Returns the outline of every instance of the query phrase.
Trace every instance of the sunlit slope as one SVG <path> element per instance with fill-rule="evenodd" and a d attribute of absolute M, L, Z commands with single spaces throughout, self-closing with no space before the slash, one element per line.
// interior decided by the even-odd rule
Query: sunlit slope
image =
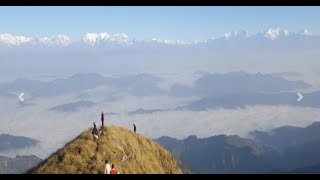
<path fill-rule="evenodd" d="M 82 173 L 89 174 L 104 173 L 104 160 L 109 159 L 109 164 L 115 164 L 116 169 L 122 174 L 164 174 L 181 173 L 177 163 L 173 156 L 159 145 L 152 140 L 122 127 L 112 126 L 108 126 L 105 131 L 106 131 L 105 135 L 100 137 L 99 142 L 94 142 L 91 132 L 91 128 L 85 131 L 69 143 L 64 147 L 53 154 L 46 160 L 37 167 L 30 171 L 28 173 L 51 174 L 51 173 L 74 174 Z M 125 155 L 128 157 L 126 161 Z"/>

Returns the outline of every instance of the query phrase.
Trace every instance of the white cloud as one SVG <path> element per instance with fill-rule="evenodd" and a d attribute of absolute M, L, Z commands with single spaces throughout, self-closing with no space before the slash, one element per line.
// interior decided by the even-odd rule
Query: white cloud
<path fill-rule="evenodd" d="M 168 96 L 162 97 L 144 97 L 126 96 L 114 102 L 106 102 L 98 104 L 96 106 L 84 109 L 80 111 L 67 113 L 60 113 L 47 110 L 55 106 L 67 103 L 79 101 L 79 99 L 72 95 L 65 95 L 61 96 L 46 98 L 37 98 L 32 101 L 35 105 L 22 107 L 18 106 L 16 98 L 1 98 L 0 111 L 0 133 L 8 133 L 13 135 L 30 137 L 41 141 L 40 146 L 15 152 L 1 152 L 0 155 L 10 155 L 15 156 L 17 153 L 21 155 L 28 154 L 33 154 L 43 158 L 45 158 L 53 152 L 78 135 L 83 131 L 91 126 L 93 121 L 100 125 L 100 120 L 99 120 L 101 109 L 105 112 L 113 112 L 125 114 L 129 111 L 133 111 L 141 107 L 147 109 L 152 108 L 172 108 L 179 104 L 183 104 L 187 101 L 191 101 L 189 99 L 181 98 L 176 99 Z M 126 126 L 127 121 L 123 119 L 125 116 L 120 115 L 119 119 L 109 115 L 106 115 L 106 124 L 116 124 Z"/>
<path fill-rule="evenodd" d="M 237 134 L 245 137 L 249 131 L 256 130 L 261 130 L 265 131 L 285 125 L 302 126 L 306 126 L 319 119 L 315 119 L 320 116 L 320 112 L 319 108 L 296 107 L 286 106 L 249 106 L 244 109 L 214 109 L 203 111 L 172 111 L 156 112 L 149 114 L 128 115 L 127 111 L 133 111 L 139 108 L 150 109 L 161 109 L 172 108 L 190 102 L 190 99 L 174 99 L 168 96 L 150 97 L 138 97 L 126 95 L 112 102 L 108 101 L 100 103 L 92 107 L 69 113 L 59 113 L 47 110 L 53 106 L 80 100 L 75 96 L 64 96 L 33 100 L 34 106 L 19 107 L 16 100 L 8 99 L 1 99 L 0 110 L 0 132 L 30 137 L 40 140 L 41 144 L 37 147 L 17 152 L 11 152 L 12 155 L 17 154 L 34 154 L 43 158 L 46 157 L 86 129 L 91 126 L 93 121 L 100 124 L 99 116 L 101 110 L 118 113 L 121 115 L 110 115 L 106 116 L 106 125 L 114 124 L 132 129 L 132 123 L 137 124 L 138 132 L 149 137 L 156 138 L 165 135 L 178 138 L 185 138 L 190 135 L 194 134 L 200 137 L 206 137 L 221 134 Z"/>
<path fill-rule="evenodd" d="M 134 122 L 141 133 L 154 138 L 165 135 L 178 138 L 185 138 L 192 134 L 196 135 L 200 137 L 205 137 L 222 134 L 232 135 L 235 134 L 246 137 L 250 131 L 257 130 L 267 131 L 281 126 L 288 125 L 303 127 L 308 125 L 317 120 L 316 117 L 319 117 L 320 113 L 318 108 L 308 108 L 285 106 L 258 106 L 249 106 L 244 109 L 223 109 L 223 108 L 204 111 L 175 111 L 157 112 L 150 114 L 144 115 L 122 116 L 122 122 L 116 121 L 120 118 L 116 116 L 110 120 L 112 123 L 124 125 Z"/>
<path fill-rule="evenodd" d="M 17 45 L 15 46 L 19 45 L 29 43 L 32 41 L 33 41 L 33 39 L 29 37 L 23 36 L 16 36 L 11 34 L 5 33 L 4 34 L 0 34 L 0 42 L 2 42 L 6 44 L 13 45 Z"/>
<path fill-rule="evenodd" d="M 47 37 L 39 38 L 38 41 L 43 44 L 50 46 L 57 46 L 55 45 L 66 47 L 64 46 L 68 46 L 71 42 L 71 40 L 68 36 L 64 35 L 58 35 L 58 36 L 51 38 Z"/>

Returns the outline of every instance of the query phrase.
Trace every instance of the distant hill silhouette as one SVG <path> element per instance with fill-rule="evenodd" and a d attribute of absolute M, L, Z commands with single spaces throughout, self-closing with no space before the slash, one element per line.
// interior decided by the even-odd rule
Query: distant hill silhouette
<path fill-rule="evenodd" d="M 200 139 L 195 136 L 190 136 L 183 140 L 179 140 L 168 137 L 161 137 L 156 140 L 159 143 L 171 152 L 172 152 L 175 157 L 184 163 L 195 173 L 262 173 L 268 171 L 271 167 L 267 160 L 264 159 L 264 154 L 268 153 L 268 148 L 249 139 L 242 138 L 238 136 L 232 136 L 220 135 L 207 138 Z"/>
<path fill-rule="evenodd" d="M 224 74 L 209 74 L 211 73 L 204 74 L 198 79 L 194 83 L 193 87 L 189 87 L 184 85 L 178 84 L 173 85 L 171 89 L 171 94 L 177 96 L 189 96 L 193 95 L 205 98 L 206 97 L 214 98 L 228 96 L 226 95 L 241 94 L 269 93 L 279 93 L 283 91 L 286 91 L 310 87 L 310 85 L 302 81 L 290 81 L 285 79 L 281 77 L 274 76 L 269 74 L 260 74 L 262 73 L 251 74 L 241 71 L 237 72 L 231 72 Z"/>
<path fill-rule="evenodd" d="M 19 174 L 24 173 L 31 168 L 32 168 L 42 161 L 41 159 L 33 155 L 30 155 L 26 156 L 17 156 L 14 158 L 9 158 L 1 156 L 0 157 L 0 174 Z"/>
<path fill-rule="evenodd" d="M 183 109 L 197 111 L 209 109 L 220 108 L 220 107 L 233 109 L 234 108 L 244 108 L 249 105 L 287 105 L 299 107 L 320 107 L 320 101 L 317 100 L 320 99 L 320 91 L 315 91 L 317 92 L 307 93 L 303 94 L 304 99 L 299 102 L 297 100 L 297 93 L 273 93 L 275 94 L 269 93 L 270 94 L 262 93 L 256 93 L 230 94 L 225 96 L 217 97 L 208 97 L 197 100 L 185 106 L 179 107 L 176 109 Z"/>
<path fill-rule="evenodd" d="M 4 83 L 0 84 L 0 93 L 6 93 L 19 92 L 23 90 L 28 93 L 35 97 L 54 96 L 60 95 L 68 93 L 79 93 L 85 90 L 91 89 L 95 88 L 99 86 L 106 86 L 111 87 L 118 91 L 122 91 L 127 92 L 132 95 L 138 96 L 142 96 L 155 95 L 163 94 L 163 91 L 156 84 L 162 80 L 155 76 L 147 74 L 142 74 L 132 75 L 117 77 L 105 77 L 98 74 L 89 73 L 87 74 L 76 74 L 72 76 L 65 78 L 60 78 L 46 82 L 45 81 L 21 79 L 21 78 L 9 83 Z"/>
<path fill-rule="evenodd" d="M 21 136 L 15 136 L 7 134 L 1 134 L 0 137 L 0 151 L 5 151 L 17 149 L 24 148 L 28 147 L 33 146 L 39 143 L 39 142 L 40 141 L 29 138 Z"/>
<path fill-rule="evenodd" d="M 301 146 L 305 144 L 320 140 L 320 122 L 315 122 L 310 125 L 304 128 L 303 127 L 285 126 L 274 129 L 270 132 L 254 131 L 249 134 L 256 140 L 262 143 L 273 147 L 279 150 L 284 150 L 285 148 L 296 147 Z"/>
<path fill-rule="evenodd" d="M 300 173 L 320 173 L 320 122 L 316 122 L 304 128 L 288 126 L 279 127 L 270 132 L 252 131 L 251 136 L 255 139 L 242 138 L 238 136 L 230 136 L 222 135 L 205 138 L 198 138 L 195 136 L 190 136 L 186 139 L 180 140 L 168 137 L 161 137 L 155 140 L 171 152 L 175 157 L 190 168 L 192 172 L 197 173 Z"/>

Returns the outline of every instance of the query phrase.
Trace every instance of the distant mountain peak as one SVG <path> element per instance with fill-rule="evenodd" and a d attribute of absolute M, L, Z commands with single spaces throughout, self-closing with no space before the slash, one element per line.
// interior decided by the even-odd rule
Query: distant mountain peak
<path fill-rule="evenodd" d="M 250 38 L 253 34 L 248 31 L 244 30 L 236 31 L 235 29 L 234 31 L 225 33 L 224 36 L 224 37 L 226 40 L 231 39 L 243 39 Z"/>
<path fill-rule="evenodd" d="M 172 45 L 184 46 L 182 45 L 191 45 L 192 43 L 186 41 L 180 40 L 163 40 L 156 38 L 152 38 L 151 42 L 161 44 L 173 46 Z"/>
<path fill-rule="evenodd" d="M 308 128 L 309 127 L 320 127 L 320 122 L 318 121 L 314 122 L 310 125 L 306 127 Z"/>
<path fill-rule="evenodd" d="M 288 30 L 280 28 L 281 27 L 277 27 L 275 28 L 271 28 L 263 30 L 262 29 L 262 33 L 265 35 L 263 36 L 269 39 L 274 40 L 280 37 L 288 37 L 290 34 Z"/>
<path fill-rule="evenodd" d="M 4 43 L 4 44 L 16 46 L 24 44 L 31 43 L 33 40 L 34 39 L 29 37 L 23 36 L 18 36 L 7 33 L 3 33 L 5 34 L 0 34 L 0 43 Z"/>
<path fill-rule="evenodd" d="M 149 40 L 138 40 L 134 38 L 132 39 L 125 33 L 116 33 L 112 34 L 105 32 L 88 32 L 79 40 L 72 41 L 70 37 L 61 34 L 53 37 L 31 37 L 20 35 L 14 35 L 7 33 L 0 34 L 0 45 L 5 45 L 2 47 L 16 47 L 20 46 L 25 47 L 58 47 L 76 47 L 80 48 L 89 47 L 95 48 L 96 47 L 100 48 L 139 47 L 159 48 L 164 47 L 196 47 L 200 45 L 200 48 L 214 42 L 220 42 L 226 41 L 230 44 L 234 39 L 235 41 L 242 40 L 247 40 L 260 42 L 269 40 L 273 41 L 280 40 L 302 40 L 315 39 L 312 37 L 320 37 L 309 31 L 311 30 L 304 29 L 298 32 L 292 32 L 286 29 L 279 27 L 271 27 L 258 31 L 257 33 L 253 33 L 246 30 L 235 30 L 225 33 L 220 37 L 204 39 L 205 40 L 193 40 L 171 39 L 167 39 L 153 38 Z"/>
<path fill-rule="evenodd" d="M 20 156 L 22 155 L 18 155 L 14 158 L 10 158 L 2 156 L 0 156 L 0 174 L 19 174 L 24 173 L 38 164 L 43 160 L 34 155 L 26 155 Z"/>
<path fill-rule="evenodd" d="M 70 77 L 70 78 L 74 79 L 75 78 L 85 78 L 86 77 L 99 78 L 103 77 L 103 76 L 97 73 L 77 73 L 79 74 L 75 74 Z"/>
<path fill-rule="evenodd" d="M 68 36 L 64 35 L 58 35 L 55 37 L 47 37 L 37 38 L 37 41 L 41 44 L 51 47 L 58 46 L 64 47 L 68 46 L 71 42 L 71 40 Z"/>
<path fill-rule="evenodd" d="M 117 33 L 112 35 L 105 32 L 100 32 L 102 33 L 86 33 L 82 40 L 84 43 L 89 45 L 93 47 L 94 46 L 100 43 L 115 43 L 121 45 L 130 45 L 131 43 L 128 36 L 124 33 Z"/>
<path fill-rule="evenodd" d="M 0 137 L 0 151 L 14 150 L 19 149 L 20 149 L 36 145 L 40 142 L 39 141 L 34 139 L 29 138 L 22 136 L 15 136 L 8 134 L 1 134 Z"/>
<path fill-rule="evenodd" d="M 286 131 L 290 130 L 288 131 L 292 130 L 301 129 L 301 127 L 292 126 L 286 125 L 287 126 L 282 126 L 278 128 L 272 130 L 273 133 L 275 133 L 283 131 Z"/>
<path fill-rule="evenodd" d="M 310 31 L 305 29 L 299 33 L 302 35 L 307 36 L 311 36 L 314 34 Z"/>

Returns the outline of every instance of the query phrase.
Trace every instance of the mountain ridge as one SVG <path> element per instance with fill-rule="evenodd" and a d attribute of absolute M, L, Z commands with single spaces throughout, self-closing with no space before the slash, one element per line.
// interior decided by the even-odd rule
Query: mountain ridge
<path fill-rule="evenodd" d="M 109 126 L 105 128 L 105 135 L 100 137 L 98 141 L 94 142 L 91 132 L 91 128 L 85 131 L 49 157 L 39 165 L 26 173 L 43 174 L 41 173 L 57 174 L 55 173 L 62 174 L 66 173 L 69 174 L 103 174 L 104 170 L 104 160 L 108 159 L 110 164 L 115 164 L 115 168 L 122 174 L 161 174 L 182 173 L 175 158 L 158 144 L 153 142 L 152 140 L 139 134 L 136 134 L 126 128 L 115 126 Z"/>
<path fill-rule="evenodd" d="M 24 148 L 31 146 L 33 146 L 39 143 L 39 141 L 37 140 L 22 136 L 15 136 L 8 134 L 1 134 L 0 137 L 0 151 L 4 151 L 8 150 Z"/>
<path fill-rule="evenodd" d="M 271 41 L 292 39 L 295 40 L 305 40 L 319 38 L 319 36 L 306 29 L 304 29 L 298 32 L 290 32 L 286 29 L 278 27 L 271 27 L 269 28 L 260 30 L 259 32 L 255 33 L 250 32 L 245 30 L 241 30 L 229 32 L 224 33 L 224 35 L 217 38 L 210 38 L 206 40 L 200 41 L 190 41 L 167 39 L 163 39 L 153 38 L 149 40 L 138 40 L 129 38 L 127 34 L 123 33 L 116 33 L 112 34 L 105 32 L 88 32 L 80 39 L 76 40 L 72 40 L 69 36 L 61 34 L 55 36 L 49 37 L 29 37 L 21 35 L 15 35 L 8 33 L 4 33 L 0 34 L 0 45 L 10 47 L 22 47 L 26 46 L 47 47 L 75 47 L 79 46 L 88 47 L 119 47 L 144 46 L 152 46 L 156 45 L 184 47 L 195 46 L 199 44 L 209 44 L 213 42 L 220 41 L 228 41 L 235 40 L 233 41 L 246 40 L 264 40 Z"/>
<path fill-rule="evenodd" d="M 306 127 L 284 126 L 273 129 L 269 132 L 255 131 L 250 135 L 254 136 L 246 139 L 236 135 L 219 135 L 203 138 L 199 138 L 193 135 L 181 140 L 167 136 L 163 136 L 155 140 L 174 155 L 179 160 L 189 166 L 192 172 L 197 173 L 255 173 L 311 173 L 320 172 L 319 166 L 320 162 L 320 157 L 318 152 L 320 151 L 320 122 L 314 122 Z"/>

